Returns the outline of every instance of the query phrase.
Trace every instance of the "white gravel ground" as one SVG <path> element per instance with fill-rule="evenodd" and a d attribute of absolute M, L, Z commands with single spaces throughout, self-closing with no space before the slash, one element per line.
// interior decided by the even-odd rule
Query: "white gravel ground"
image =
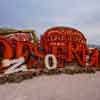
<path fill-rule="evenodd" d="M 18 84 L 12 83 L 13 84 L 8 84 L 0 85 L 0 100 L 100 100 L 100 72 L 95 73 L 97 74 L 80 74 L 72 76 L 73 75 L 67 75 L 63 74 L 59 75 L 45 76 L 47 75 L 36 77 L 30 80 L 26 80 Z"/>

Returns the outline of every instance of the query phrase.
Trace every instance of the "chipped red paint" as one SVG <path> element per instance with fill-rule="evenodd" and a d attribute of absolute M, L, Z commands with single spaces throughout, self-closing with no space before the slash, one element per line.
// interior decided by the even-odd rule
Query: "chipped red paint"
<path fill-rule="evenodd" d="M 62 64 L 60 64 L 60 66 L 64 66 L 63 60 L 68 63 L 72 62 L 76 55 L 77 61 L 78 61 L 80 65 L 84 66 L 86 61 L 85 56 L 86 58 L 87 50 L 87 46 L 86 39 L 83 34 L 79 31 L 75 29 L 66 27 L 55 27 L 53 28 L 52 28 L 46 31 L 42 37 L 41 40 L 41 44 L 47 53 L 48 53 L 48 52 L 51 48 L 51 52 L 49 52 L 55 54 L 55 55 L 59 60 L 60 58 L 60 60 Z M 81 58 L 78 54 L 79 52 L 82 56 Z M 73 54 L 74 52 L 74 56 Z M 82 57 L 82 61 L 81 59 Z"/>

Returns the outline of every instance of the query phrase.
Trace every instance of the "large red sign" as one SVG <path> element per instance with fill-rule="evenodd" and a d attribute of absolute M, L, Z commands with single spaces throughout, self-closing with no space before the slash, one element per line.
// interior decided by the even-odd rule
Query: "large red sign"
<path fill-rule="evenodd" d="M 77 62 L 80 66 L 85 67 L 100 67 L 100 61 L 99 63 L 100 57 L 100 50 L 96 49 L 93 49 L 90 53 L 90 51 L 87 46 L 86 39 L 82 33 L 81 32 L 71 28 L 61 27 L 57 27 L 50 29 L 43 34 L 39 43 L 35 44 L 29 41 L 25 41 L 15 40 L 13 41 L 5 37 L 1 36 L 0 39 L 0 65 L 0 72 L 3 73 L 10 73 L 24 70 L 39 69 L 43 69 L 46 67 L 48 69 L 63 68 L 68 64 L 75 62 Z M 16 38 L 18 39 L 19 36 L 13 38 L 17 39 Z M 19 33 L 18 35 L 20 35 Z M 34 67 L 35 66 L 37 67 Z"/>

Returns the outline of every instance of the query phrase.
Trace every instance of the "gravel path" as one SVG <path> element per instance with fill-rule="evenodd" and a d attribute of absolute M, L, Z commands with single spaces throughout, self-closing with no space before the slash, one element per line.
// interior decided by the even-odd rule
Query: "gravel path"
<path fill-rule="evenodd" d="M 30 80 L 26 80 L 18 84 L 13 83 L 9 84 L 7 83 L 3 85 L 0 85 L 0 100 L 100 100 L 100 72 L 95 73 L 97 74 L 85 74 L 71 75 L 67 75 L 63 74 L 59 75 L 45 76 L 47 75 L 36 77 Z"/>

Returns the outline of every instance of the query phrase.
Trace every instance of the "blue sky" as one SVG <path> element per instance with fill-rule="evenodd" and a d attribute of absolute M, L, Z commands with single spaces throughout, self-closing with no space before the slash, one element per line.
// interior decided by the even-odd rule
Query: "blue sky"
<path fill-rule="evenodd" d="M 84 33 L 88 40 L 88 43 L 93 44 L 100 44 L 100 0 L 0 0 L 0 27 L 19 28 L 26 28 L 33 29 L 39 34 L 41 34 L 49 28 L 55 26 L 65 26 L 72 27 L 78 29 L 82 32 Z"/>

